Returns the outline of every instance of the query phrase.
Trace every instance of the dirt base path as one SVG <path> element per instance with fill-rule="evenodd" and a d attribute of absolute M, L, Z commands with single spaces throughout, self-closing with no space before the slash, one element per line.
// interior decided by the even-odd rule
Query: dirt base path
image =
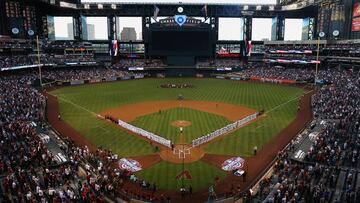
<path fill-rule="evenodd" d="M 243 191 L 256 182 L 259 177 L 266 169 L 276 157 L 279 151 L 283 150 L 288 143 L 300 132 L 304 129 L 304 125 L 305 126 L 312 120 L 311 101 L 311 96 L 316 92 L 310 92 L 302 97 L 300 103 L 300 109 L 296 118 L 284 129 L 263 147 L 262 149 L 258 150 L 257 155 L 251 157 L 245 158 L 245 163 L 244 168 L 247 173 L 245 182 L 242 177 L 238 177 L 234 175 L 230 175 L 222 182 L 216 186 L 216 192 L 219 194 L 231 193 L 231 186 L 237 187 L 239 185 L 242 191 Z M 214 166 L 221 167 L 222 163 L 230 157 L 227 155 L 220 155 L 206 154 L 202 160 Z"/>
<path fill-rule="evenodd" d="M 139 162 L 140 164 L 141 162 L 142 169 L 145 169 L 150 167 L 162 161 L 162 160 L 158 154 L 151 154 L 153 155 L 136 156 L 130 157 L 128 158 L 133 159 Z"/>
<path fill-rule="evenodd" d="M 59 132 L 60 136 L 64 137 L 65 138 L 70 138 L 79 146 L 86 146 L 88 147 L 90 151 L 96 151 L 97 147 L 89 141 L 82 135 L 68 124 L 64 121 L 58 119 L 59 111 L 59 106 L 57 97 L 47 93 L 43 93 L 47 98 L 47 110 L 46 108 L 47 117 L 48 121 L 55 130 Z"/>
<path fill-rule="evenodd" d="M 312 118 L 311 103 L 311 96 L 316 92 L 312 92 L 302 96 L 300 104 L 300 109 L 296 118 L 289 126 L 284 129 L 275 137 L 261 149 L 258 151 L 257 155 L 249 158 L 245 158 L 245 164 L 244 168 L 247 172 L 246 181 L 239 177 L 229 174 L 225 180 L 216 185 L 215 190 L 218 196 L 229 195 L 234 195 L 233 191 L 230 189 L 239 186 L 242 192 L 254 183 L 274 159 L 280 150 L 281 150 L 303 129 L 306 124 L 310 122 Z M 59 108 L 57 98 L 49 94 L 45 94 L 48 98 L 47 115 L 50 123 L 63 137 L 69 137 L 74 140 L 76 144 L 81 146 L 86 145 L 88 146 L 90 150 L 95 150 L 96 146 L 87 141 L 83 136 L 66 123 L 57 119 Z M 227 155 L 220 155 L 204 154 L 202 160 L 208 163 L 218 167 L 227 159 L 231 157 Z M 170 196 L 172 202 L 185 202 L 181 198 L 179 191 L 163 191 L 159 190 L 155 195 L 159 197 L 162 194 L 166 196 Z M 195 192 L 189 202 L 204 202 L 207 198 L 208 193 L 206 188 Z M 147 163 L 156 163 L 160 157 L 155 157 L 159 155 L 151 155 L 147 156 L 131 157 L 140 162 L 143 166 L 147 165 L 145 160 L 152 160 Z M 126 117 L 125 115 L 133 115 L 134 112 L 129 113 L 131 109 L 138 113 L 140 111 L 135 107 L 136 103 L 133 107 L 128 109 L 127 112 L 119 112 L 119 116 L 124 115 L 125 117 L 124 121 L 130 121 L 141 115 Z M 213 113 L 223 115 L 216 109 L 226 106 L 219 102 L 217 107 L 215 102 L 205 102 L 208 103 L 212 103 L 213 106 L 211 112 Z M 129 190 L 136 191 L 141 194 L 142 193 L 146 193 L 135 184 L 129 184 Z M 166 109 L 178 107 L 187 107 L 185 106 L 180 106 L 179 101 L 173 101 L 176 106 L 164 107 L 162 108 Z M 158 111 L 157 106 L 153 106 L 155 102 L 151 102 L 154 109 L 148 112 L 143 112 L 144 115 Z M 239 120 L 239 115 L 234 115 L 230 117 L 224 116 L 230 120 Z M 250 114 L 255 112 L 255 110 L 248 109 Z M 183 104 L 192 101 L 181 101 Z M 210 112 L 209 111 L 201 109 L 197 109 L 204 111 Z M 221 110 L 227 109 L 231 112 L 228 107 Z M 245 113 L 244 108 L 241 111 Z M 126 105 L 131 107 L 133 105 Z"/>
<path fill-rule="evenodd" d="M 171 100 L 167 101 L 157 101 L 145 102 L 133 104 L 126 105 L 116 108 L 110 109 L 100 113 L 102 116 L 108 115 L 113 117 L 118 118 L 126 122 L 130 122 L 136 119 L 136 118 L 161 111 L 174 108 L 188 108 L 202 111 L 222 116 L 226 118 L 231 121 L 236 121 L 240 119 L 256 112 L 256 110 L 240 106 L 229 104 L 217 102 L 200 101 L 182 100 Z"/>
<path fill-rule="evenodd" d="M 190 144 L 176 144 L 173 150 L 166 148 L 161 149 L 160 153 L 159 154 L 162 160 L 172 163 L 178 164 L 185 163 L 191 163 L 200 160 L 204 155 L 205 154 L 202 148 L 198 147 L 193 148 Z"/>
<path fill-rule="evenodd" d="M 231 158 L 235 156 L 230 155 L 226 155 L 210 154 L 205 154 L 201 160 L 206 162 L 216 167 L 221 169 L 222 167 L 222 163 L 226 160 Z"/>
<path fill-rule="evenodd" d="M 178 121 L 173 121 L 171 124 L 172 126 L 177 127 L 186 127 L 191 125 L 193 124 L 189 121 L 183 120 L 176 120 Z"/>

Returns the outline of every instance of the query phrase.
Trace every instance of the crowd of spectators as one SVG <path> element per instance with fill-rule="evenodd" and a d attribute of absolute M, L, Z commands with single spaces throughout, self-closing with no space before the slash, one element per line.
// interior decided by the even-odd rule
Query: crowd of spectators
<path fill-rule="evenodd" d="M 284 52 L 290 51 L 290 53 L 295 53 L 295 51 L 316 51 L 317 49 L 317 45 L 315 44 L 269 44 L 265 46 L 264 47 L 264 52 L 267 53 L 280 51 L 286 51 Z"/>
<path fill-rule="evenodd" d="M 40 54 L 40 64 L 41 64 L 64 65 L 74 63 L 78 64 L 84 62 L 95 62 L 94 55 L 92 54 L 79 54 L 73 55 L 75 54 L 60 55 Z M 28 66 L 37 65 L 38 63 L 38 56 L 35 54 L 28 54 L 26 55 L 18 55 L 12 56 L 4 55 L 0 55 L 0 68 L 8 68 L 22 66 Z"/>
<path fill-rule="evenodd" d="M 138 199 L 151 200 L 158 198 L 153 195 L 156 190 L 156 185 L 140 179 L 127 171 L 122 171 L 117 168 L 118 156 L 100 148 L 91 151 L 85 146 L 77 146 L 70 138 L 63 138 L 63 143 L 60 147 L 68 160 L 63 163 L 59 163 L 45 142 L 40 137 L 36 126 L 46 127 L 45 116 L 46 97 L 29 84 L 37 77 L 30 72 L 23 72 L 17 73 L 1 73 L 0 82 L 0 202 L 105 202 L 105 198 L 114 198 L 123 195 L 130 196 Z M 72 70 L 63 70 L 52 75 L 62 76 L 80 73 Z M 85 78 L 94 74 L 94 69 L 85 69 L 80 71 Z M 141 187 L 145 191 L 132 190 L 131 187 Z M 95 72 L 105 74 L 105 70 Z"/>
<path fill-rule="evenodd" d="M 102 67 L 81 67 L 79 68 L 59 68 L 55 69 L 51 68 L 45 69 L 43 72 L 43 77 L 49 79 L 62 81 L 81 80 L 87 80 L 102 79 L 115 78 L 120 77 L 129 76 L 128 72 L 115 69 L 106 68 Z"/>
<path fill-rule="evenodd" d="M 84 42 L 68 41 L 50 41 L 45 39 L 43 40 L 42 40 L 40 44 L 41 48 L 46 50 L 47 49 L 51 50 L 58 49 L 67 49 L 65 48 L 72 49 L 80 49 L 91 48 L 92 46 L 92 44 L 88 42 Z"/>
<path fill-rule="evenodd" d="M 69 139 L 64 139 L 65 144 L 62 148 L 69 161 L 62 164 L 58 164 L 52 153 L 39 137 L 36 129 L 30 122 L 45 126 L 45 109 L 46 97 L 30 86 L 30 82 L 37 77 L 29 73 L 1 74 L 0 82 L 0 202 L 64 202 L 68 201 L 87 202 L 103 202 L 105 198 L 114 198 L 122 195 L 147 200 L 158 200 L 165 197 L 155 196 L 156 184 L 141 180 L 128 171 L 123 171 L 115 167 L 118 160 L 117 155 L 101 148 L 91 151 L 86 147 L 76 146 L 74 142 Z M 272 176 L 261 181 L 259 190 L 254 199 L 269 202 L 358 202 L 360 197 L 358 178 L 360 141 L 360 71 L 331 69 L 319 71 L 319 78 L 332 84 L 320 88 L 313 97 L 312 102 L 314 118 L 328 121 L 325 130 L 320 133 L 305 156 L 305 162 L 301 163 L 291 159 L 288 154 L 292 147 L 280 153 L 276 162 Z M 106 68 L 92 68 L 50 69 L 44 70 L 44 77 L 55 80 L 76 80 L 126 76 L 128 72 Z M 280 67 L 263 67 L 260 66 L 244 70 L 235 74 L 242 77 L 262 77 L 291 80 L 305 80 L 313 77 L 314 73 L 312 69 L 287 69 Z M 337 194 L 339 180 L 344 182 L 341 195 Z M 344 170 L 346 171 L 344 179 L 339 178 Z M 143 190 L 131 190 L 132 187 L 141 187 Z"/>
<path fill-rule="evenodd" d="M 307 160 L 329 165 L 337 165 L 353 167 L 357 167 L 359 158 L 360 142 L 360 75 L 358 71 L 332 71 L 330 76 L 329 74 L 325 75 L 324 80 L 331 80 L 333 84 L 320 89 L 313 99 L 313 109 L 315 118 L 331 120 L 331 124 L 327 128 L 317 139 L 313 145 L 306 158 Z"/>
<path fill-rule="evenodd" d="M 196 65 L 197 68 L 232 68 L 241 68 L 242 66 L 241 61 L 237 59 L 224 59 L 220 60 L 208 60 L 198 61 Z"/>
<path fill-rule="evenodd" d="M 271 67 L 267 66 L 259 66 L 255 67 L 248 67 L 248 68 L 238 72 L 229 73 L 228 75 L 232 77 L 232 76 L 244 78 L 248 78 L 255 77 L 272 79 L 285 80 L 291 80 L 306 81 L 314 78 L 315 72 L 313 68 L 287 68 L 280 66 Z"/>
<path fill-rule="evenodd" d="M 127 69 L 131 68 L 135 69 L 138 68 L 142 69 L 151 68 L 163 68 L 167 66 L 162 60 L 158 59 L 121 59 L 116 63 L 114 64 L 110 67 L 117 69 Z"/>
<path fill-rule="evenodd" d="M 316 57 L 317 49 L 317 44 L 298 44 L 300 45 L 294 44 L 269 44 L 264 47 L 264 55 L 271 57 L 280 57 L 293 58 L 298 57 L 305 58 L 309 57 L 314 58 Z M 329 57 L 333 56 L 340 57 L 360 57 L 360 44 L 356 43 L 348 42 L 347 43 L 329 44 L 320 44 L 319 51 L 320 57 Z"/>
<path fill-rule="evenodd" d="M 20 66 L 30 65 L 37 64 L 37 62 L 36 57 L 31 57 L 27 55 L 6 56 L 1 56 L 0 54 L 0 68 L 6 68 Z"/>
<path fill-rule="evenodd" d="M 15 40 L 17 41 L 10 39 L 6 38 L 4 39 L 0 38 L 0 48 L 3 49 L 31 49 L 35 47 L 35 44 L 33 42 L 24 40 Z"/>
<path fill-rule="evenodd" d="M 314 119 L 327 120 L 326 128 L 318 135 L 305 155 L 304 162 L 299 162 L 290 158 L 289 154 L 293 149 L 293 144 L 278 155 L 271 177 L 262 179 L 259 185 L 259 190 L 253 200 L 260 202 L 343 202 L 352 203 L 360 201 L 360 175 L 359 171 L 360 163 L 359 155 L 360 145 L 360 127 L 359 123 L 360 119 L 360 71 L 346 70 L 329 69 L 320 71 L 319 75 L 320 79 L 331 83 L 331 85 L 324 86 L 316 92 L 312 99 Z M 288 77 L 288 71 L 284 77 Z"/>

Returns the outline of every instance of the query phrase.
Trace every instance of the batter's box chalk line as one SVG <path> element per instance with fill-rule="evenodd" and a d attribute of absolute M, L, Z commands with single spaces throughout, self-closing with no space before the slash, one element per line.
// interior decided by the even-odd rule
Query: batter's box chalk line
<path fill-rule="evenodd" d="M 173 153 L 174 155 L 178 155 L 180 159 L 181 158 L 186 158 L 187 153 L 188 154 L 191 154 L 191 148 L 186 148 L 182 149 L 174 149 Z"/>
<path fill-rule="evenodd" d="M 190 154 L 190 148 L 186 148 L 184 151 L 185 154 Z"/>

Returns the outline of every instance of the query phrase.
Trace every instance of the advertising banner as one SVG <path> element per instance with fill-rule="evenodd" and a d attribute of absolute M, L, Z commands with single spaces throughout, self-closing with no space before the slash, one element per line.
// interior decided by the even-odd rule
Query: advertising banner
<path fill-rule="evenodd" d="M 293 84 L 297 82 L 294 80 L 284 80 L 280 79 L 268 78 L 255 77 L 251 77 L 250 80 L 255 81 L 268 82 L 273 83 L 288 84 Z"/>
<path fill-rule="evenodd" d="M 355 3 L 353 9 L 353 17 L 359 17 L 360 15 L 360 3 Z"/>
<path fill-rule="evenodd" d="M 360 31 L 360 17 L 356 18 L 353 18 L 352 23 L 352 31 Z"/>
<path fill-rule="evenodd" d="M 69 84 L 74 85 L 79 85 L 84 84 L 84 80 L 73 80 L 69 82 L 71 83 Z"/>

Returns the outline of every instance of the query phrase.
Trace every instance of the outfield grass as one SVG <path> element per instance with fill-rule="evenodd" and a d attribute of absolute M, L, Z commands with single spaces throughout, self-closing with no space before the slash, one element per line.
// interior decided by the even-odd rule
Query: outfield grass
<path fill-rule="evenodd" d="M 162 162 L 136 174 L 150 183 L 156 183 L 158 188 L 168 190 L 178 190 L 181 186 L 182 182 L 181 179 L 176 180 L 176 176 L 183 171 L 181 164 L 173 164 L 165 162 Z M 193 178 L 190 180 L 184 179 L 184 184 L 187 188 L 191 185 L 194 190 L 205 188 L 214 183 L 215 178 L 224 179 L 228 173 L 208 164 L 202 161 L 198 161 L 190 164 L 185 164 L 184 170 L 188 170 Z"/>
<path fill-rule="evenodd" d="M 273 136 L 277 134 L 283 129 L 290 124 L 297 114 L 298 100 L 294 100 L 284 105 L 280 108 L 272 110 L 266 113 L 266 117 L 264 117 L 259 120 L 244 127 L 239 130 L 232 133 L 215 142 L 212 142 L 204 148 L 206 153 L 220 154 L 235 155 L 239 155 L 245 157 L 253 155 L 253 149 L 255 145 L 259 149 L 270 140 Z"/>
<path fill-rule="evenodd" d="M 209 113 L 191 109 L 185 108 L 173 108 L 175 109 L 164 110 L 161 114 L 155 113 L 140 117 L 134 120 L 131 124 L 142 128 L 166 138 L 166 139 L 170 139 L 173 143 L 179 143 L 179 128 L 171 125 L 172 122 L 178 120 L 183 120 L 190 121 L 191 125 L 183 128 L 184 141 L 188 143 L 197 138 L 216 130 L 225 126 L 230 123 L 227 119 L 221 116 Z"/>
<path fill-rule="evenodd" d="M 181 94 L 188 100 L 198 100 L 220 102 L 243 106 L 259 110 L 265 110 L 267 116 L 231 134 L 216 142 L 209 144 L 204 150 L 208 153 L 244 156 L 250 156 L 255 145 L 260 148 L 284 128 L 296 117 L 298 102 L 298 97 L 304 94 L 304 90 L 299 88 L 274 84 L 256 83 L 211 79 L 144 79 L 127 81 L 67 87 L 50 92 L 58 96 L 62 118 L 94 144 L 108 148 L 122 157 L 150 154 L 154 152 L 152 147 L 144 141 L 125 132 L 102 120 L 97 119 L 95 114 L 119 106 L 147 101 L 174 100 Z M 145 116 L 134 121 L 134 124 L 149 128 L 160 134 L 167 135 L 167 133 L 159 133 L 164 132 L 176 133 L 176 128 L 172 129 L 169 123 L 170 120 L 188 120 L 193 119 L 193 129 L 185 129 L 191 131 L 191 136 L 196 136 L 225 125 L 226 121 L 218 118 L 212 119 L 214 115 L 209 116 L 193 110 L 187 114 L 185 109 L 171 109 L 164 118 L 157 118 L 156 114 Z M 179 165 L 167 163 L 161 163 L 139 173 L 141 177 L 157 182 L 165 188 L 177 188 L 179 184 L 175 181 L 167 180 L 159 176 L 171 177 L 179 171 Z M 196 88 L 180 89 L 166 89 L 157 87 L 165 83 L 192 83 Z M 200 168 L 192 173 L 193 177 L 201 177 L 206 170 L 200 170 L 204 163 L 196 162 L 193 168 Z M 208 179 L 200 179 L 194 182 L 193 188 L 197 183 L 199 188 L 208 184 Z M 211 174 L 218 174 L 218 169 L 208 168 Z M 159 122 L 148 127 L 152 120 Z"/>

